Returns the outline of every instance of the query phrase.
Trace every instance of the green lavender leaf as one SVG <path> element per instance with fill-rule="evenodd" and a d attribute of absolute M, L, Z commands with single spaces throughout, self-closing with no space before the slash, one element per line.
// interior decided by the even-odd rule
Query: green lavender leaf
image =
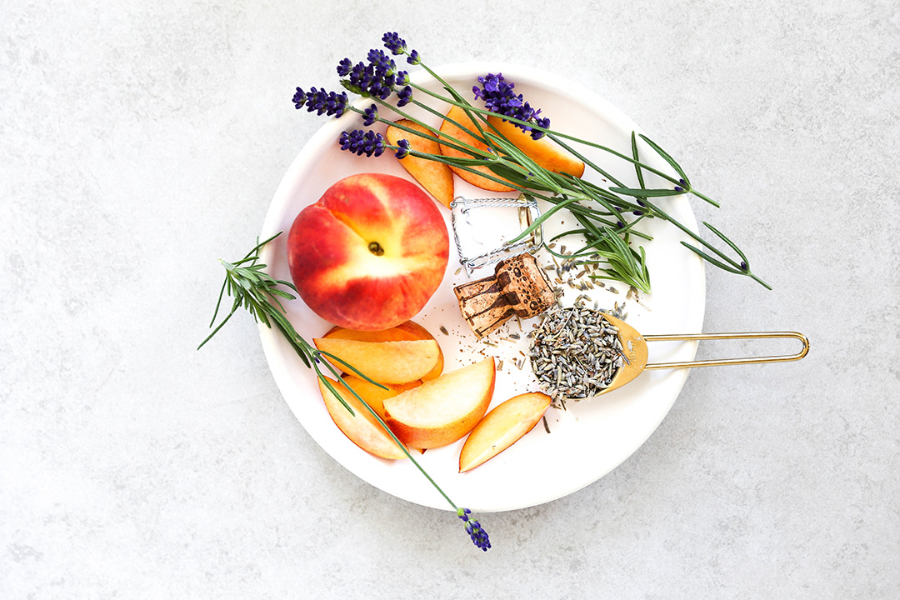
<path fill-rule="evenodd" d="M 617 193 L 624 194 L 639 198 L 658 197 L 664 197 L 682 195 L 687 192 L 668 189 L 642 189 L 619 187 L 609 187 L 610 191 Z"/>
<path fill-rule="evenodd" d="M 688 187 L 690 187 L 690 181 L 685 172 L 677 162 L 657 144 L 641 133 L 640 137 L 671 166 L 672 166 L 685 182 Z"/>

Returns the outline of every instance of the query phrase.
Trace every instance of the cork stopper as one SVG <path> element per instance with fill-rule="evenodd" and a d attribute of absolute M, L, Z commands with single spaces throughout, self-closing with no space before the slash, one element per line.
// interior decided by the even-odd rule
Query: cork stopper
<path fill-rule="evenodd" d="M 525 253 L 502 260 L 495 266 L 495 275 L 457 286 L 454 290 L 457 297 L 462 315 L 475 334 L 480 338 L 495 330 L 514 316 L 529 318 L 539 315 L 549 309 L 555 301 L 555 295 L 547 276 L 531 254 Z"/>

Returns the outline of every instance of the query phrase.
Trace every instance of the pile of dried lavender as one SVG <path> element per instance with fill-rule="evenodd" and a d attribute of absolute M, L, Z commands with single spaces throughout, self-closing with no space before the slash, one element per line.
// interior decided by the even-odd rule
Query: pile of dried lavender
<path fill-rule="evenodd" d="M 605 319 L 602 312 L 578 305 L 572 308 L 555 307 L 546 313 L 537 330 L 533 333 L 530 356 L 532 368 L 542 387 L 557 401 L 563 402 L 567 399 L 581 399 L 593 396 L 609 386 L 622 364 L 624 355 L 618 336 L 618 330 Z"/>

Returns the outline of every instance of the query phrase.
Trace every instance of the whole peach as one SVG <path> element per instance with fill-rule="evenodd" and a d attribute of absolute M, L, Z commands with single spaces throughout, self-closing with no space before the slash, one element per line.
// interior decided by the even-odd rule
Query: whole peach
<path fill-rule="evenodd" d="M 369 173 L 349 176 L 332 185 L 316 203 L 303 209 L 292 224 L 287 243 L 290 272 L 298 292 L 309 308 L 326 321 L 345 328 L 364 331 L 377 331 L 394 327 L 410 319 L 423 308 L 440 285 L 448 263 L 449 243 L 447 228 L 441 213 L 431 198 L 412 182 L 386 174 Z"/>

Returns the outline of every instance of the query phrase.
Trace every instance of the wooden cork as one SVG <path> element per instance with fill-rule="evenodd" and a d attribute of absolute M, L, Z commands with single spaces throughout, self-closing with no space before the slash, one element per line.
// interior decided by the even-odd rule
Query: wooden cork
<path fill-rule="evenodd" d="M 539 315 L 549 309 L 555 301 L 555 295 L 547 276 L 531 254 L 525 253 L 500 261 L 496 266 L 494 275 L 458 286 L 453 289 L 457 297 L 462 315 L 473 331 L 479 338 L 492 332 L 514 316 L 529 318 Z"/>

